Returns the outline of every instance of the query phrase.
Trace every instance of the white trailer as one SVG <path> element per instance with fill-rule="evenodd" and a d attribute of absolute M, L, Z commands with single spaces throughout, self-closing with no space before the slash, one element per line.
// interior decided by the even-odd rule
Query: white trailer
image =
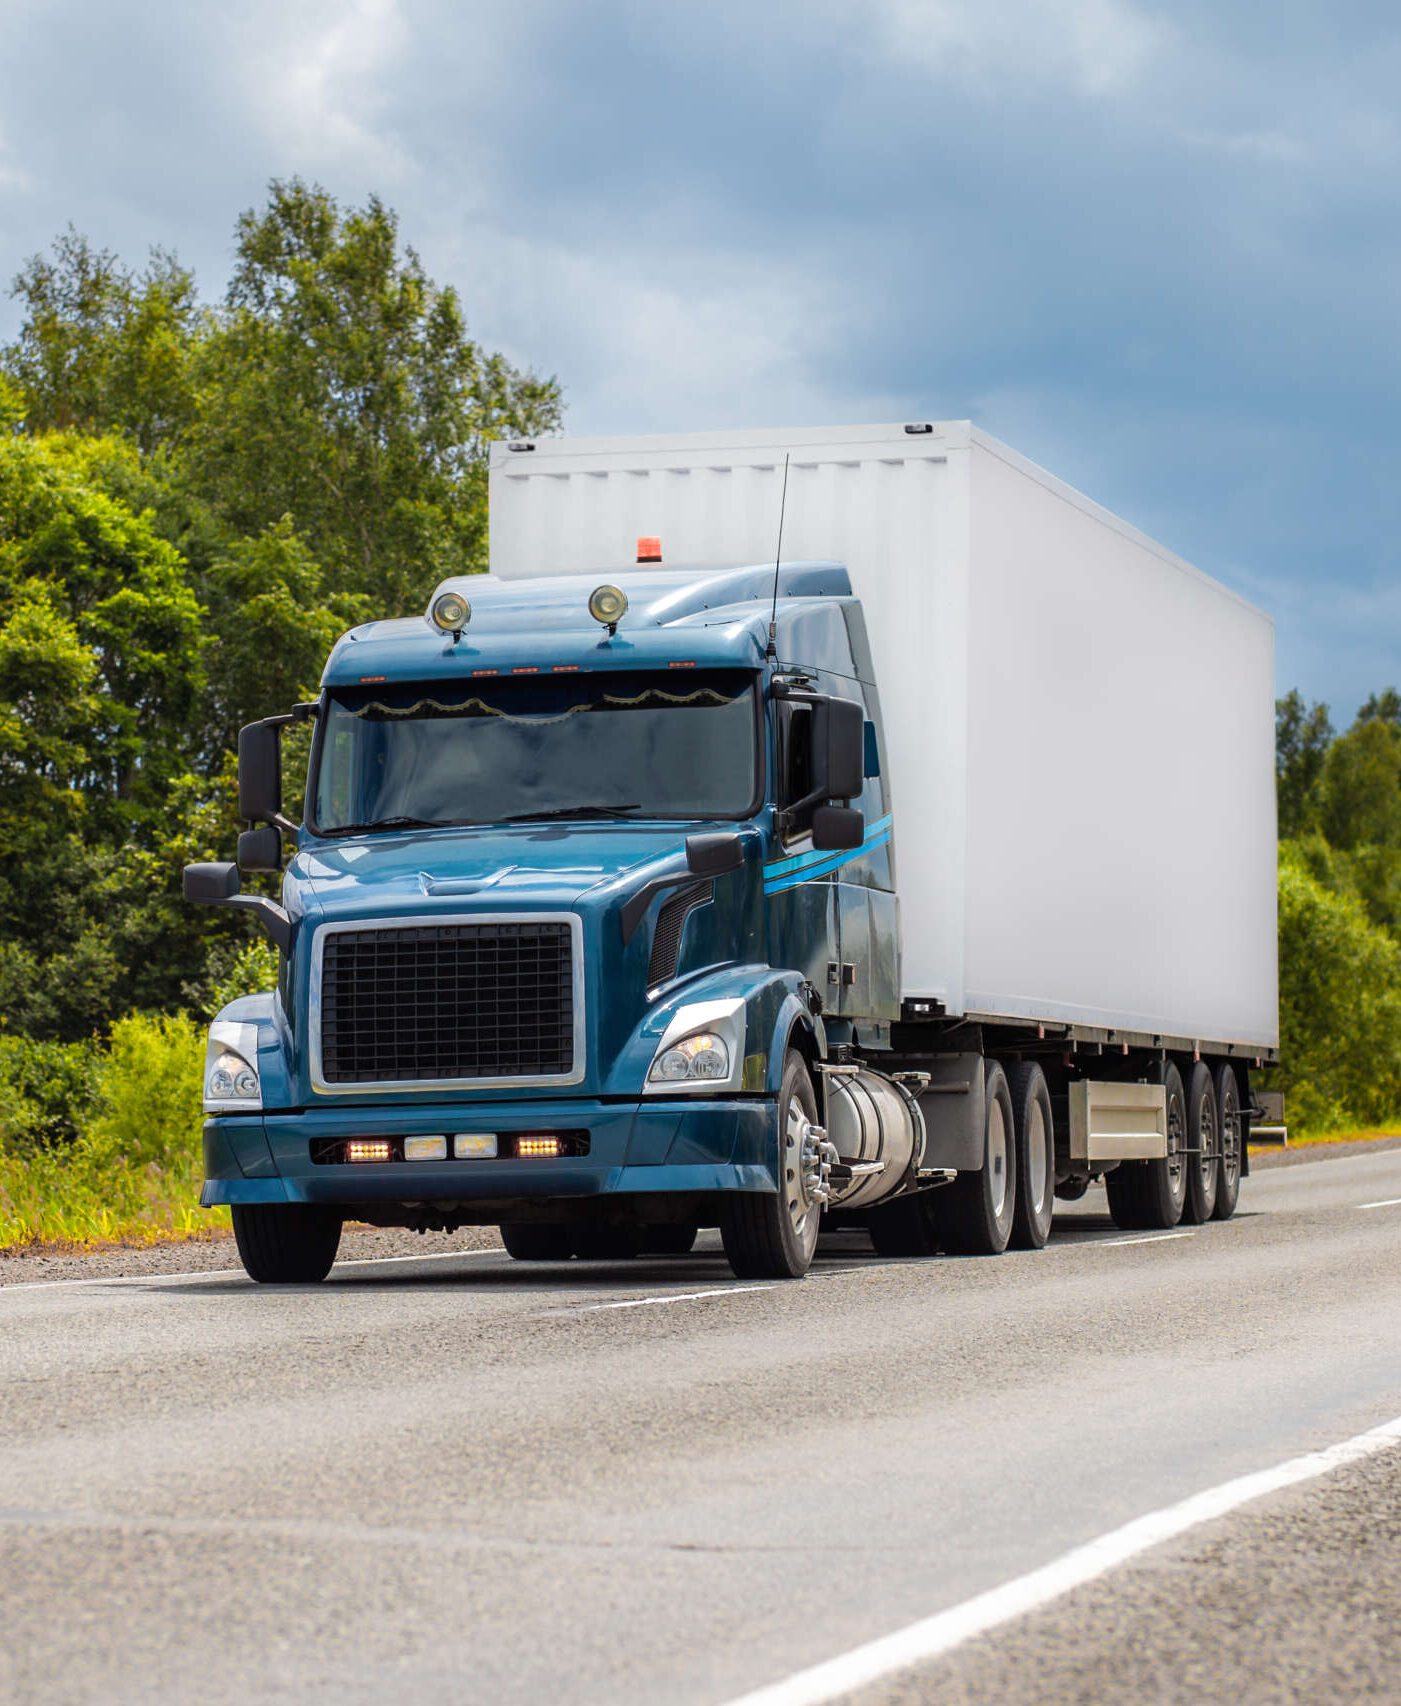
<path fill-rule="evenodd" d="M 681 568 L 772 561 L 781 532 L 784 561 L 836 559 L 845 565 L 864 608 L 884 718 L 894 800 L 905 1014 L 1022 1022 L 1075 1041 L 1261 1060 L 1277 1047 L 1276 903 L 1272 621 L 1248 602 L 965 421 L 830 429 L 554 440 L 493 446 L 491 469 L 491 574 L 505 579 L 633 567 L 639 534 L 660 539 L 664 564 Z"/>

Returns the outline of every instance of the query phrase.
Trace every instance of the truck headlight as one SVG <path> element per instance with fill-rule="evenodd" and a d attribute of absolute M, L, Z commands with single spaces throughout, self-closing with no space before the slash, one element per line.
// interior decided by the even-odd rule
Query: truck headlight
<path fill-rule="evenodd" d="M 685 1004 L 673 1012 L 658 1041 L 642 1087 L 645 1095 L 663 1095 L 707 1089 L 733 1091 L 740 1089 L 740 1069 L 745 1045 L 745 1002 L 741 998 Z"/>
<path fill-rule="evenodd" d="M 203 1101 L 205 1113 L 257 1110 L 262 1108 L 261 1082 L 257 1064 L 257 1025 L 218 1020 L 211 1026 L 205 1064 Z"/>
<path fill-rule="evenodd" d="M 232 1052 L 225 1051 L 216 1058 L 209 1072 L 207 1087 L 207 1093 L 211 1100 L 250 1099 L 258 1095 L 260 1086 L 257 1074 L 253 1067 Z"/>
<path fill-rule="evenodd" d="M 724 1040 L 713 1032 L 702 1032 L 683 1039 L 657 1055 L 647 1075 L 650 1082 L 715 1081 L 728 1078 L 732 1069 L 729 1050 Z"/>

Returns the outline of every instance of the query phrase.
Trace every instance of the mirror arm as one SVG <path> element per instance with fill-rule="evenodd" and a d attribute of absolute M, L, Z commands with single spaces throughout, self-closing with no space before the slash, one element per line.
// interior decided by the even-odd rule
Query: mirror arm
<path fill-rule="evenodd" d="M 284 953 L 290 952 L 292 933 L 292 924 L 288 913 L 278 904 L 263 896 L 239 893 L 212 904 L 242 907 L 255 913 L 264 932 L 270 941 Z"/>

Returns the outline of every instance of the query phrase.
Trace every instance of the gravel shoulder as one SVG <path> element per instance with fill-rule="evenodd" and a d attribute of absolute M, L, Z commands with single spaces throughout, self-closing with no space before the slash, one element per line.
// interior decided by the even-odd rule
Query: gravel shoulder
<path fill-rule="evenodd" d="M 93 1280 L 241 1270 L 232 1233 L 217 1237 L 178 1241 L 145 1247 L 115 1247 L 84 1252 L 72 1251 L 0 1252 L 0 1286 L 51 1281 Z M 378 1229 L 348 1224 L 343 1233 L 338 1260 L 375 1260 L 483 1248 L 501 1248 L 495 1227 L 467 1227 L 452 1235 L 434 1234 L 420 1235 L 403 1229 Z"/>

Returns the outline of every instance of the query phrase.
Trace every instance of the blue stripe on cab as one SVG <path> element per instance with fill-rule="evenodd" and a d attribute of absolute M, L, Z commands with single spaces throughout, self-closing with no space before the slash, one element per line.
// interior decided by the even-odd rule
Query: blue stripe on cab
<path fill-rule="evenodd" d="M 888 816 L 876 825 L 860 847 L 834 853 L 820 852 L 801 855 L 765 867 L 765 895 L 778 893 L 804 882 L 827 875 L 887 844 L 892 834 L 888 826 L 891 820 Z"/>

